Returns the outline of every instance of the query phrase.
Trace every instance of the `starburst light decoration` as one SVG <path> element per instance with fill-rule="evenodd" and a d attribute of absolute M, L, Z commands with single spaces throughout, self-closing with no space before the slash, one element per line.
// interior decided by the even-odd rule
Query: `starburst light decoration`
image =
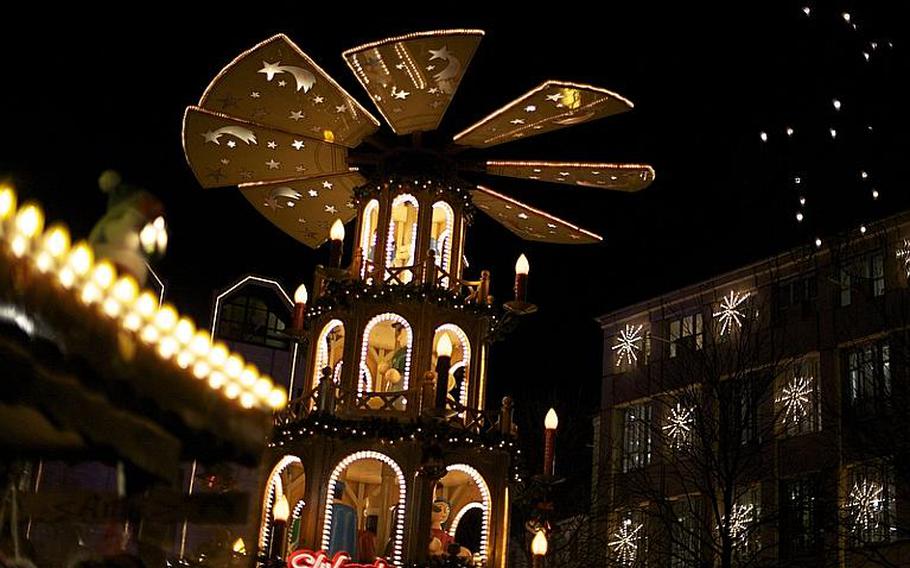
<path fill-rule="evenodd" d="M 732 330 L 734 325 L 740 329 L 742 326 L 742 321 L 745 315 L 739 308 L 744 301 L 750 296 L 750 293 L 741 294 L 737 292 L 731 291 L 728 295 L 722 299 L 719 312 L 713 313 L 713 317 L 717 319 L 721 325 L 720 336 L 725 335 Z"/>
<path fill-rule="evenodd" d="M 730 516 L 729 531 L 730 536 L 733 541 L 741 545 L 746 543 L 748 539 L 748 533 L 750 526 L 755 521 L 755 508 L 753 504 L 737 504 L 732 507 L 732 511 Z"/>
<path fill-rule="evenodd" d="M 619 562 L 624 565 L 629 566 L 635 562 L 638 552 L 638 542 L 639 538 L 638 533 L 643 527 L 642 523 L 634 524 L 631 519 L 627 518 L 622 521 L 619 529 L 613 534 L 613 540 L 608 542 L 608 546 L 614 551 Z"/>
<path fill-rule="evenodd" d="M 662 428 L 669 441 L 672 448 L 679 449 L 690 443 L 694 424 L 694 409 L 691 407 L 684 407 L 678 403 L 670 410 L 667 422 Z"/>
<path fill-rule="evenodd" d="M 811 398 L 814 394 L 813 377 L 796 376 L 785 386 L 782 389 L 781 395 L 774 399 L 776 403 L 782 405 L 784 412 L 783 421 L 789 425 L 796 425 L 809 416 L 811 411 Z"/>
<path fill-rule="evenodd" d="M 641 345 L 642 337 L 641 333 L 643 325 L 634 326 L 626 324 L 625 329 L 620 331 L 612 350 L 616 352 L 616 359 L 615 366 L 619 367 L 624 360 L 630 365 L 638 360 L 637 352 L 641 351 Z"/>
<path fill-rule="evenodd" d="M 904 239 L 902 245 L 898 249 L 896 253 L 897 259 L 902 261 L 904 266 L 905 273 L 908 279 L 910 279 L 910 239 Z"/>
<path fill-rule="evenodd" d="M 847 498 L 846 508 L 851 517 L 854 530 L 860 532 L 866 532 L 877 529 L 880 524 L 884 507 L 883 488 L 881 484 L 865 479 L 854 484 Z"/>

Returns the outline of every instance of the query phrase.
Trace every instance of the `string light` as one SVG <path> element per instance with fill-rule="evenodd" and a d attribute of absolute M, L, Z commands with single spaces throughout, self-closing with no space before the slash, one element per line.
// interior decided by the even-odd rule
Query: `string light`
<path fill-rule="evenodd" d="M 641 348 L 639 344 L 642 340 L 641 332 L 644 325 L 635 326 L 627 324 L 617 337 L 614 344 L 611 349 L 616 352 L 616 359 L 615 366 L 620 366 L 624 359 L 630 366 L 639 359 L 637 353 Z"/>
<path fill-rule="evenodd" d="M 804 419 L 810 416 L 811 408 L 811 400 L 814 395 L 813 377 L 808 377 L 796 376 L 787 385 L 782 388 L 782 392 L 780 396 L 776 397 L 775 402 L 783 407 L 784 413 L 783 420 L 785 424 L 796 426 Z"/>
<path fill-rule="evenodd" d="M 804 216 L 802 212 L 797 212 L 795 217 L 798 222 L 802 222 L 804 218 Z"/>
<path fill-rule="evenodd" d="M 840 100 L 836 98 L 835 97 L 832 101 L 833 108 L 837 111 L 841 110 L 842 105 Z"/>
<path fill-rule="evenodd" d="M 670 410 L 667 424 L 661 427 L 670 441 L 671 448 L 679 449 L 689 444 L 691 441 L 692 430 L 694 425 L 694 408 L 690 407 L 685 408 L 679 402 Z"/>
<path fill-rule="evenodd" d="M 613 535 L 613 540 L 609 541 L 608 545 L 615 553 L 620 564 L 630 566 L 634 564 L 638 553 L 638 533 L 644 526 L 640 523 L 633 525 L 632 519 L 626 518 L 621 523 L 619 528 Z"/>
<path fill-rule="evenodd" d="M 485 563 L 489 552 L 488 548 L 489 538 L 489 526 L 492 508 L 492 500 L 489 488 L 485 480 L 475 468 L 465 464 L 455 464 L 447 466 L 446 471 L 449 472 L 458 471 L 466 474 L 470 477 L 481 494 L 482 500 L 481 511 L 482 509 L 482 517 L 480 541 L 480 551 L 479 555 L 481 564 Z M 450 534 L 454 536 L 457 525 L 457 520 L 451 524 Z M 463 514 L 466 509 L 463 509 L 458 513 Z"/>
<path fill-rule="evenodd" d="M 865 479 L 854 484 L 848 496 L 845 507 L 851 514 L 854 532 L 866 532 L 879 528 L 884 510 L 883 486 L 879 483 Z"/>
<path fill-rule="evenodd" d="M 742 294 L 731 290 L 728 295 L 723 298 L 721 302 L 719 311 L 713 313 L 713 317 L 718 319 L 721 324 L 720 336 L 722 336 L 731 331 L 734 324 L 741 329 L 744 316 L 744 314 L 738 307 L 752 294 L 749 292 Z M 801 220 L 800 213 L 796 219 Z"/>

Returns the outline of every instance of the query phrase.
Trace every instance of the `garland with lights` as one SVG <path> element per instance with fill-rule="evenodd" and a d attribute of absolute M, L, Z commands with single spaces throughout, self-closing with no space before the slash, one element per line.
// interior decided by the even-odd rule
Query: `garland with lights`
<path fill-rule="evenodd" d="M 416 190 L 430 191 L 433 195 L 455 197 L 461 202 L 461 211 L 466 223 L 470 225 L 476 210 L 468 189 L 462 185 L 472 186 L 456 176 L 446 176 L 441 178 L 429 179 L 413 176 L 391 175 L 372 180 L 354 190 L 355 202 L 359 204 L 374 197 L 376 192 L 381 190 L 385 183 L 397 192 L 412 192 Z"/>

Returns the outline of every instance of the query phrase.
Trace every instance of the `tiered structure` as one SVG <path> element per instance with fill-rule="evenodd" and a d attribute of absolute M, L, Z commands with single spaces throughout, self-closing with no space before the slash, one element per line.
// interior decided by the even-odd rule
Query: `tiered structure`
<path fill-rule="evenodd" d="M 276 421 L 270 470 L 265 480 L 258 547 L 265 561 L 291 555 L 300 565 L 317 563 L 318 551 L 367 563 L 381 558 L 395 566 L 450 554 L 482 566 L 505 566 L 509 516 L 509 487 L 515 444 L 509 399 L 491 413 L 485 406 L 489 344 L 516 317 L 535 310 L 525 299 L 528 266 L 522 257 L 516 269 L 516 298 L 500 308 L 492 301 L 488 271 L 469 281 L 463 276 L 466 229 L 476 208 L 528 240 L 569 244 L 598 242 L 601 237 L 532 207 L 464 179 L 471 172 L 629 191 L 644 188 L 653 178 L 653 169 L 640 165 L 513 161 L 485 162 L 464 158 L 462 150 L 487 147 L 628 110 L 632 104 L 618 95 L 587 85 L 548 81 L 454 137 L 453 143 L 438 144 L 422 133 L 436 129 L 482 37 L 480 30 L 445 30 L 391 38 L 348 50 L 343 57 L 396 135 L 411 134 L 409 145 L 372 136 L 380 123 L 284 35 L 275 36 L 238 57 L 215 78 L 197 106 L 187 108 L 183 137 L 188 161 L 201 184 L 208 187 L 236 184 L 259 211 L 290 235 L 315 248 L 331 237 L 331 261 L 317 271 L 310 304 L 304 287 L 297 291 L 293 336 L 305 349 L 304 383 Z M 344 224 L 355 219 L 354 256 L 347 268 L 340 267 Z M 374 153 L 355 151 L 364 140 Z"/>

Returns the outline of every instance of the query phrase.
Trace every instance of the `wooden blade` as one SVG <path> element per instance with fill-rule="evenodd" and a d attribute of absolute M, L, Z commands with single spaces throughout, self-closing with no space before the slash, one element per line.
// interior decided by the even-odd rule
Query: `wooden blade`
<path fill-rule="evenodd" d="M 241 185 L 240 189 L 244 195 L 257 210 L 282 230 L 299 241 L 313 248 L 317 248 L 328 239 L 330 227 L 336 219 L 341 219 L 344 224 L 353 219 L 356 215 L 353 190 L 366 182 L 365 178 L 356 172 L 317 177 L 309 179 L 278 183 Z"/>
<path fill-rule="evenodd" d="M 319 138 L 353 148 L 360 144 L 364 137 L 377 130 L 380 123 L 284 34 L 278 34 L 242 53 L 223 69 L 208 86 L 199 103 L 200 107 L 288 132 Z"/>
<path fill-rule="evenodd" d="M 507 196 L 500 194 L 482 186 L 477 186 L 471 193 L 474 205 L 489 216 L 523 239 L 544 242 L 563 244 L 593 244 L 603 240 L 601 236 L 583 229 Z"/>
<path fill-rule="evenodd" d="M 611 91 L 587 85 L 550 80 L 533 89 L 455 136 L 454 141 L 461 145 L 483 148 L 552 131 L 627 111 L 635 106 L 630 101 Z"/>
<path fill-rule="evenodd" d="M 346 148 L 301 135 L 291 134 L 194 107 L 188 107 L 184 116 L 183 131 L 183 144 L 185 156 L 199 183 L 204 187 L 217 187 L 254 182 L 267 182 L 348 172 Z"/>
<path fill-rule="evenodd" d="M 417 131 L 429 131 L 437 128 L 484 34 L 482 30 L 455 29 L 414 33 L 382 40 L 359 46 L 343 52 L 342 56 L 394 132 L 401 135 Z"/>
<path fill-rule="evenodd" d="M 529 161 L 486 161 L 486 172 L 492 175 L 591 187 L 630 192 L 638 191 L 648 186 L 655 179 L 655 172 L 650 165 L 630 164 Z"/>

